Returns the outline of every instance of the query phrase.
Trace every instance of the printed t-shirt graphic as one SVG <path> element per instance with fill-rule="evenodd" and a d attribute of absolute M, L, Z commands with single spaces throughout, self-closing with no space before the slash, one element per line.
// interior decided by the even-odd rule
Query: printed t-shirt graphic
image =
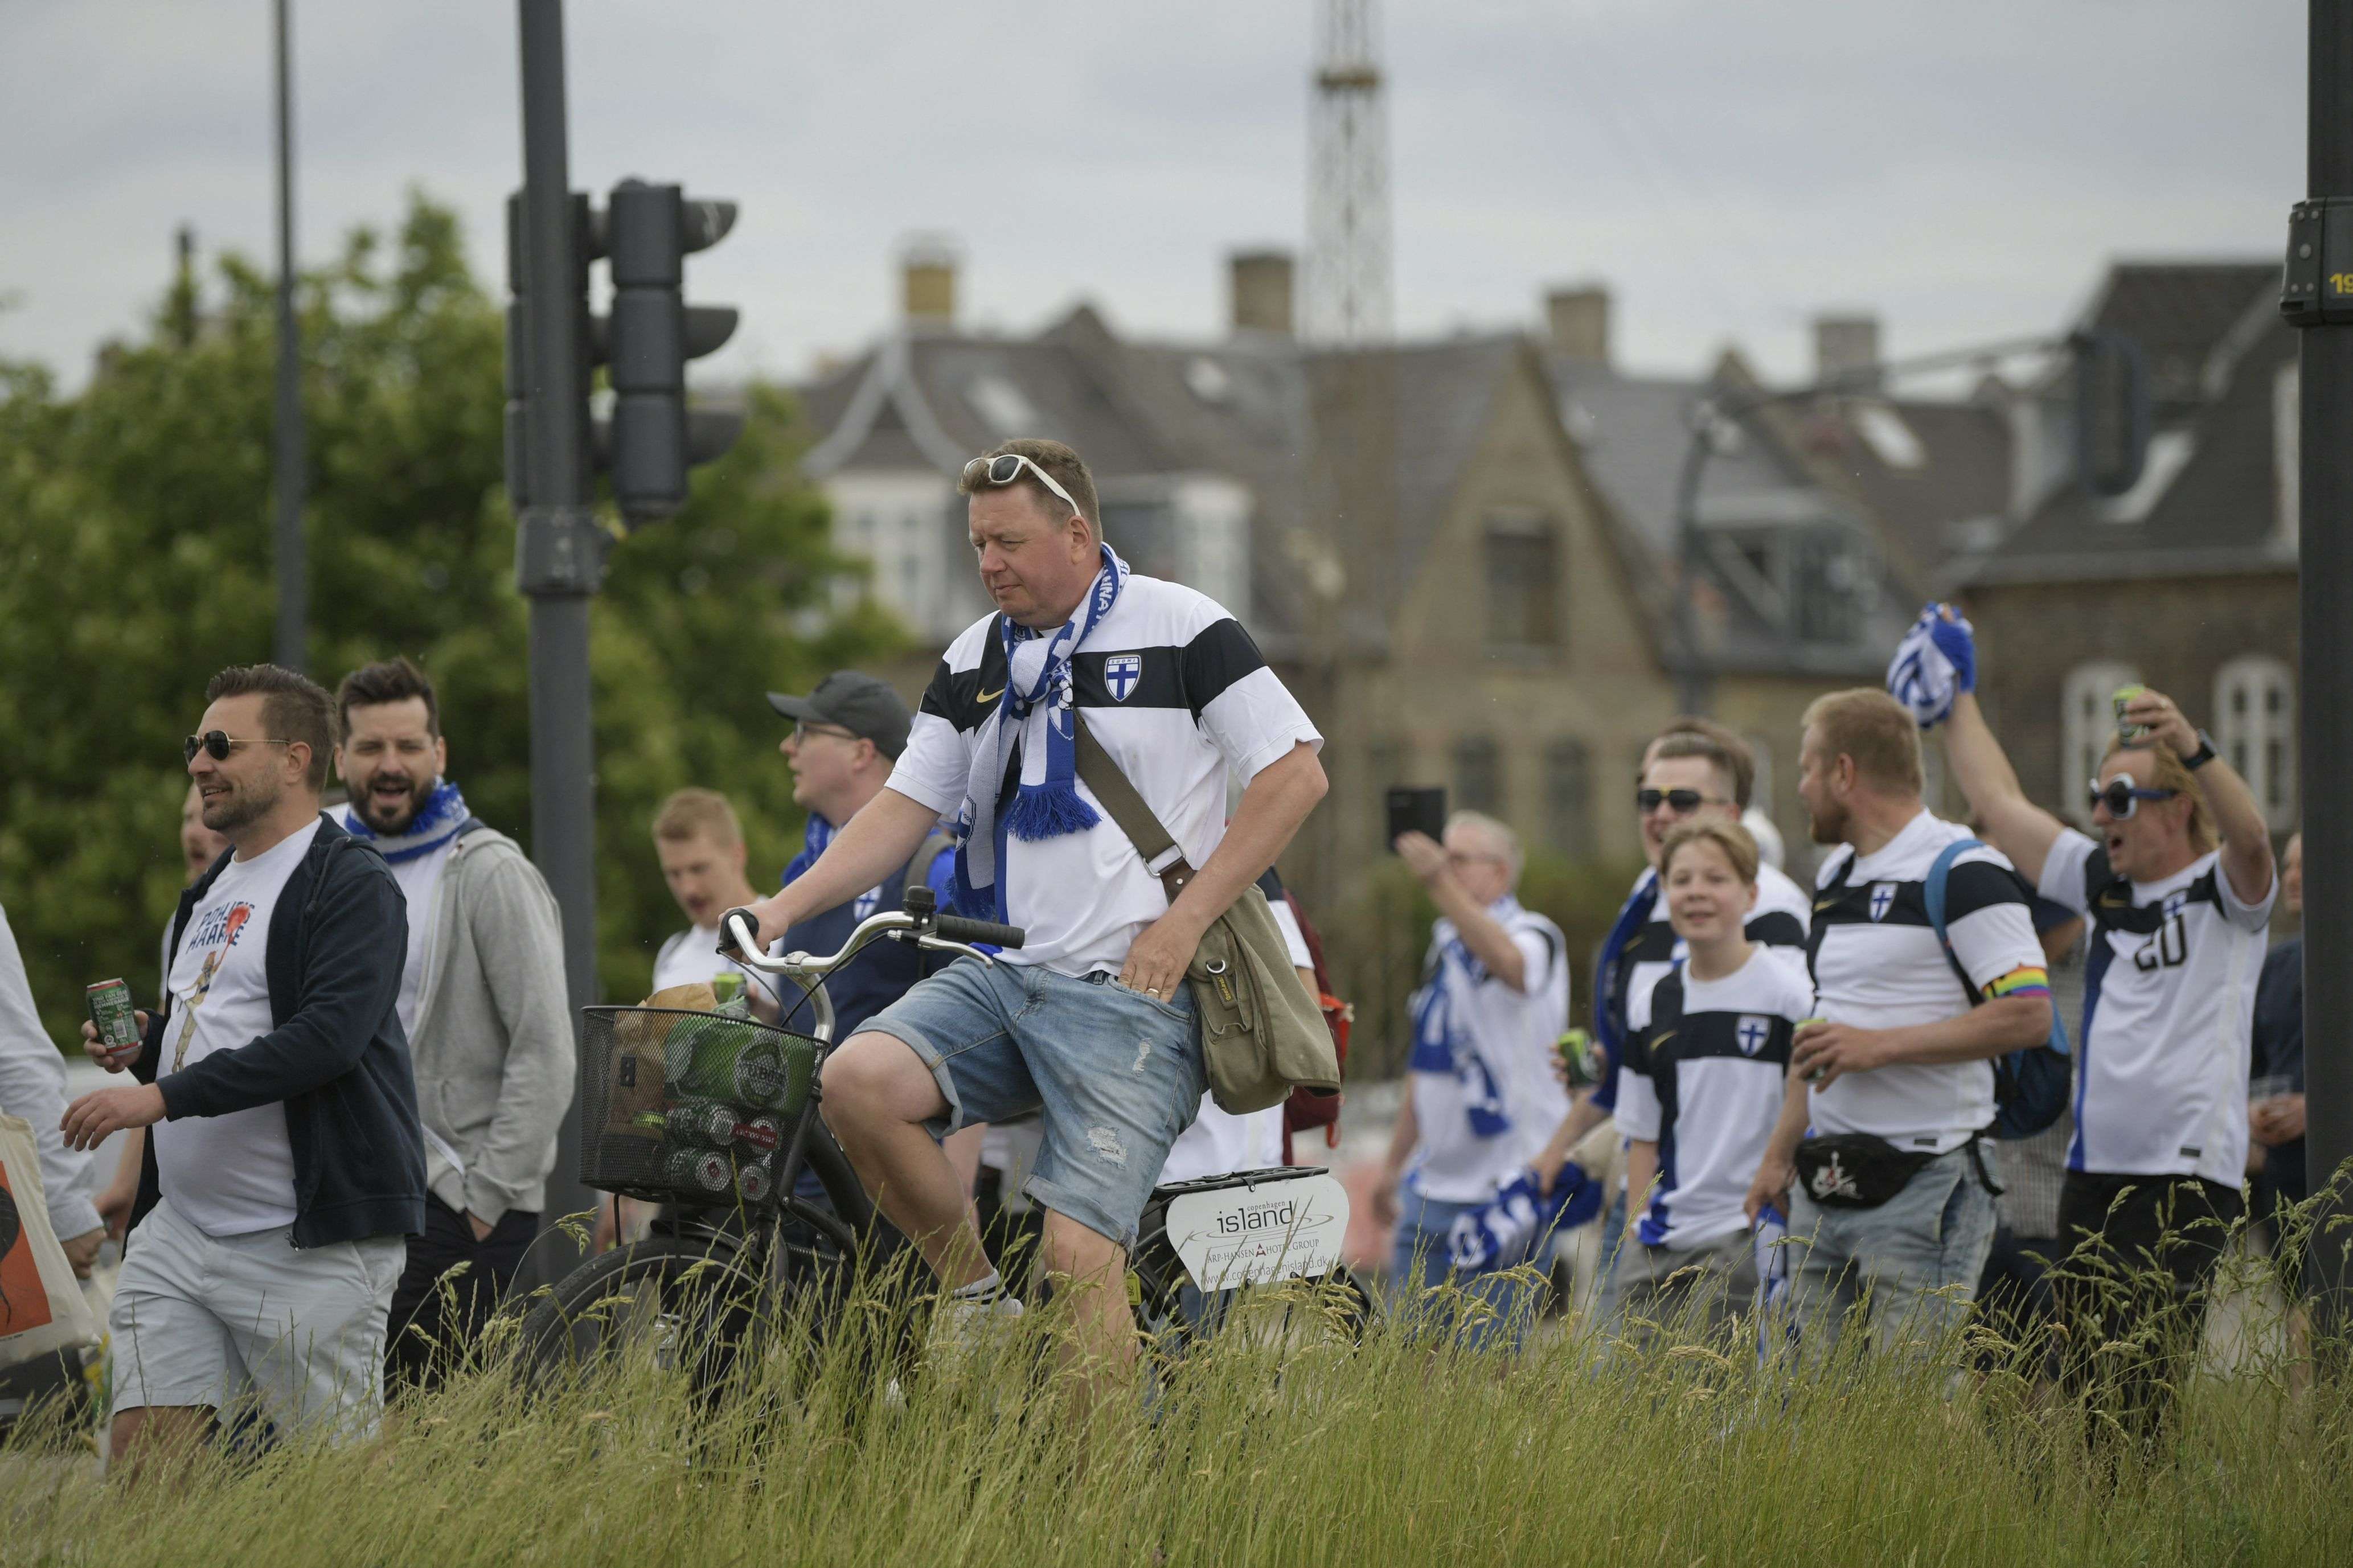
<path fill-rule="evenodd" d="M 166 985 L 175 1019 L 173 1071 L 248 1044 L 274 1028 L 266 965 L 270 920 L 287 879 L 307 853 L 319 830 L 317 819 L 251 860 L 230 860 L 191 912 Z M 245 1234 L 292 1224 L 296 1215 L 292 1160 L 282 1102 L 274 1102 L 216 1117 L 190 1117 L 156 1122 L 151 1132 L 164 1196 L 189 1221 L 214 1237 Z"/>

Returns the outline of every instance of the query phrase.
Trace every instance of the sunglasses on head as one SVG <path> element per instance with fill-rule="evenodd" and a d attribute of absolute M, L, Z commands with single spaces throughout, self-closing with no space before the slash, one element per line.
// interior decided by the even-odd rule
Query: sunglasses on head
<path fill-rule="evenodd" d="M 1083 516 L 1083 511 L 1066 489 L 1033 461 L 1018 452 L 972 458 L 963 470 L 965 483 L 971 487 L 982 482 L 1001 486 L 1013 483 L 1027 470 L 1074 512 Z"/>
<path fill-rule="evenodd" d="M 2134 816 L 2141 801 L 2159 801 L 2174 798 L 2179 792 L 2168 788 L 2149 788 L 2135 785 L 2127 776 L 2120 776 L 2103 784 L 2096 779 L 2090 782 L 2088 793 L 2088 809 L 2094 809 L 2105 805 L 2112 819 L 2126 820 Z"/>
<path fill-rule="evenodd" d="M 1703 805 L 1727 804 L 1719 797 L 1707 796 L 1698 790 L 1681 788 L 1662 791 L 1654 788 L 1638 789 L 1636 799 L 1639 812 L 1644 816 L 1654 812 L 1663 804 L 1678 814 L 1689 814 Z"/>
<path fill-rule="evenodd" d="M 286 740 L 230 738 L 225 731 L 215 730 L 199 734 L 188 735 L 184 742 L 184 761 L 191 763 L 200 750 L 216 761 L 227 761 L 235 747 L 256 745 L 287 745 L 295 743 Z"/>

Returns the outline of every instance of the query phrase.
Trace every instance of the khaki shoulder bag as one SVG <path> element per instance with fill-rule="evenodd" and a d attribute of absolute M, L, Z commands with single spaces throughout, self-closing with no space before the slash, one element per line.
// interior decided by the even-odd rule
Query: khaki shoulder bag
<path fill-rule="evenodd" d="M 1339 1089 L 1339 1068 L 1331 1035 L 1315 1002 L 1300 983 L 1282 934 L 1262 891 L 1252 884 L 1208 927 L 1187 973 L 1196 1004 L 1210 1092 L 1220 1109 L 1238 1115 L 1282 1104 L 1296 1086 L 1328 1094 Z M 1132 842 L 1147 866 L 1176 847 L 1172 837 L 1073 709 L 1076 772 Z M 1180 853 L 1158 873 L 1171 903 L 1196 873 Z"/>

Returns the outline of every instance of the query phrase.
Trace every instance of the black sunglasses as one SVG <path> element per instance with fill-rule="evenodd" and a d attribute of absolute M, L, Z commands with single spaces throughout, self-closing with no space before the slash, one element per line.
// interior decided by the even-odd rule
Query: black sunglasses
<path fill-rule="evenodd" d="M 200 749 L 216 761 L 227 761 L 234 748 L 257 744 L 283 746 L 297 743 L 287 740 L 256 739 L 233 739 L 223 731 L 214 730 L 199 734 L 188 735 L 184 742 L 184 762 L 192 763 Z"/>
<path fill-rule="evenodd" d="M 1638 789 L 1636 799 L 1639 814 L 1648 815 L 1657 810 L 1663 803 L 1679 814 L 1690 814 L 1704 805 L 1728 804 L 1719 797 L 1708 796 L 1694 789 L 1680 788 L 1662 791 L 1654 788 Z"/>
<path fill-rule="evenodd" d="M 2087 809 L 2095 809 L 2105 804 L 2113 820 L 2128 820 L 2134 816 L 2141 800 L 2160 801 L 2173 798 L 2180 792 L 2168 788 L 2147 788 L 2135 785 L 2128 777 L 2121 776 L 2109 781 L 2105 786 L 2094 780 L 2089 785 Z"/>

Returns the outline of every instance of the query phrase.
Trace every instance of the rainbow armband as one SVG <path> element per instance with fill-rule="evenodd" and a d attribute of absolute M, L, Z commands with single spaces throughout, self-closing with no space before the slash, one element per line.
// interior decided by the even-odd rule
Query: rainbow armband
<path fill-rule="evenodd" d="M 2047 970 L 2042 966 L 2027 966 L 2017 969 L 1989 984 L 1984 990 L 1988 1000 L 2018 996 L 2050 996 L 2051 990 Z"/>

